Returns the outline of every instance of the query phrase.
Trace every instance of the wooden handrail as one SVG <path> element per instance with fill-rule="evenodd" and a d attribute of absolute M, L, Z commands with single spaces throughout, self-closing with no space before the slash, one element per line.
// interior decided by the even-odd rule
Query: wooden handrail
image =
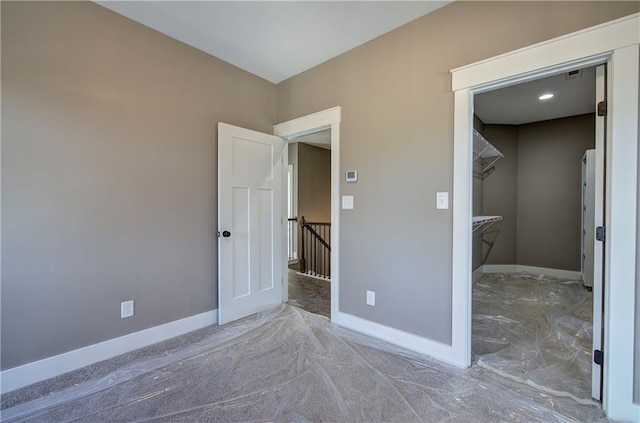
<path fill-rule="evenodd" d="M 328 223 L 319 223 L 307 222 L 302 216 L 301 221 L 301 226 L 306 228 L 314 237 L 330 251 L 331 251 L 331 246 L 309 225 L 329 226 L 332 224 Z"/>
<path fill-rule="evenodd" d="M 324 222 L 307 222 L 304 217 L 300 217 L 301 235 L 301 252 L 299 260 L 300 272 L 328 278 L 330 278 L 331 256 L 331 245 L 315 230 L 317 229 L 326 234 L 326 228 L 330 228 L 331 224 Z M 304 251 L 307 246 L 312 251 Z M 305 237 L 311 237 L 307 241 Z M 311 266 L 307 267 L 308 261 Z"/>

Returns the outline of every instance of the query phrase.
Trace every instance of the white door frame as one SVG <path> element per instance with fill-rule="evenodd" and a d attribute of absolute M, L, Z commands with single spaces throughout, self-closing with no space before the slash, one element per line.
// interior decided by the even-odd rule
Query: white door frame
<path fill-rule="evenodd" d="M 524 82 L 578 68 L 608 62 L 608 96 L 606 178 L 606 196 L 605 200 L 607 240 L 605 244 L 604 376 L 603 389 L 603 407 L 610 418 L 640 422 L 640 408 L 633 404 L 634 307 L 635 291 L 637 164 L 639 68 L 640 13 L 626 17 L 463 67 L 452 70 L 452 89 L 454 93 L 454 181 L 453 185 L 452 344 L 453 360 L 460 366 L 469 366 L 471 362 L 471 323 L 472 185 L 471 172 L 472 154 L 473 100 L 474 94 Z"/>
<path fill-rule="evenodd" d="M 340 187 L 340 137 L 341 107 L 337 106 L 333 108 L 274 125 L 274 135 L 284 138 L 288 143 L 296 142 L 295 138 L 308 134 L 328 129 L 331 129 L 331 317 L 333 321 L 337 315 L 339 308 L 339 247 Z M 283 283 L 283 302 L 288 301 L 288 284 Z M 288 246 L 284 244 L 284 252 Z"/>

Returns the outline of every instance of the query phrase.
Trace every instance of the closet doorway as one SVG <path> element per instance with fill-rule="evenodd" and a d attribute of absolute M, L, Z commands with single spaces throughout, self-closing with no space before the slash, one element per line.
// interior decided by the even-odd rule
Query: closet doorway
<path fill-rule="evenodd" d="M 331 311 L 331 129 L 327 129 L 291 139 L 288 146 L 289 167 L 288 198 L 289 207 L 288 232 L 289 257 L 288 266 L 288 300 L 289 304 L 319 315 L 330 317 Z"/>
<path fill-rule="evenodd" d="M 595 228 L 602 225 L 604 206 L 604 118 L 606 106 L 597 104 L 605 98 L 605 65 L 571 70 L 553 76 L 474 95 L 473 228 L 472 268 L 473 272 L 472 331 L 471 353 L 475 363 L 509 378 L 532 384 L 547 392 L 570 397 L 585 403 L 600 399 L 602 370 L 598 363 L 602 337 L 602 243 L 595 241 Z"/>

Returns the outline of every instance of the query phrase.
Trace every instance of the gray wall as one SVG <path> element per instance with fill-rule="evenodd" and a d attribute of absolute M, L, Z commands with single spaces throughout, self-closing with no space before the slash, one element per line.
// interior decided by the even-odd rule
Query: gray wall
<path fill-rule="evenodd" d="M 640 289 L 635 289 L 635 304 L 634 359 L 634 386 L 633 399 L 635 404 L 640 404 Z M 636 239 L 638 243 L 636 247 L 636 287 L 640 286 L 640 168 L 638 170 L 637 188 L 638 186 L 637 204 L 636 231 L 637 229 Z M 638 130 L 638 138 L 640 141 L 640 124 Z M 638 153 L 639 161 L 640 159 L 640 150 L 639 148 Z M 638 96 L 640 97 L 640 83 Z"/>
<path fill-rule="evenodd" d="M 580 271 L 581 183 L 581 161 L 585 150 L 595 147 L 595 119 L 593 114 L 523 125 L 518 128 L 518 194 L 517 205 L 518 213 L 517 264 Z"/>
<path fill-rule="evenodd" d="M 483 179 L 481 173 L 484 167 L 482 162 L 480 159 L 473 162 L 473 184 L 472 189 L 473 205 L 472 216 L 483 215 Z M 482 265 L 482 260 L 483 256 L 482 252 L 483 248 L 482 235 L 479 230 L 473 233 L 472 262 L 472 268 L 474 271 Z M 473 123 L 474 129 L 484 136 L 484 124 L 475 114 Z"/>
<path fill-rule="evenodd" d="M 452 191 L 453 96 L 450 90 L 450 69 L 639 11 L 638 2 L 456 2 L 276 86 L 89 2 L 2 3 L 2 312 L 2 365 L 4 369 L 216 308 L 216 122 L 221 121 L 270 133 L 272 124 L 338 105 L 343 107 L 341 170 L 359 169 L 360 183 L 340 186 L 343 194 L 355 194 L 356 210 L 342 212 L 340 310 L 449 344 L 451 336 L 451 211 L 435 211 L 435 191 Z M 119 320 L 119 301 L 136 299 L 136 317 Z M 365 306 L 365 289 L 377 290 L 377 307 Z"/>
<path fill-rule="evenodd" d="M 2 2 L 2 289 L 1 318 L 2 370 L 216 308 L 217 240 L 217 156 L 216 123 L 221 121 L 271 133 L 275 117 L 276 86 L 90 2 Z M 120 301 L 136 300 L 135 318 L 120 319 Z"/>
<path fill-rule="evenodd" d="M 595 147 L 594 114 L 583 115 L 516 126 L 512 125 L 485 125 L 485 136 L 506 156 L 497 163 L 495 172 L 484 180 L 484 215 L 503 215 L 497 239 L 486 264 L 517 264 L 576 271 L 580 271 L 581 179 L 581 160 L 585 151 Z"/>
<path fill-rule="evenodd" d="M 340 311 L 448 344 L 451 340 L 451 303 L 452 221 L 451 210 L 435 210 L 436 191 L 452 191 L 453 165 L 453 98 L 450 73 L 451 69 L 636 12 L 639 3 L 589 2 L 454 2 L 449 5 L 279 84 L 278 89 L 278 121 L 284 121 L 338 105 L 342 106 L 341 143 L 341 175 L 348 169 L 359 170 L 359 183 L 352 184 L 341 183 L 341 195 L 354 195 L 355 209 L 341 212 L 340 256 Z M 365 305 L 366 290 L 376 291 L 376 307 Z"/>
<path fill-rule="evenodd" d="M 304 216 L 307 221 L 314 222 L 331 222 L 331 151 L 325 149 L 302 143 L 297 143 L 298 145 L 298 209 L 299 217 Z"/>
<path fill-rule="evenodd" d="M 517 184 L 518 176 L 518 159 L 517 126 L 507 125 L 491 125 L 487 124 L 484 129 L 486 138 L 503 153 L 504 157 L 496 162 L 494 171 L 484 180 L 483 201 L 483 215 L 498 215 L 503 216 L 503 220 L 492 227 L 499 229 L 499 232 L 487 235 L 488 239 L 495 241 L 492 251 L 488 252 L 487 247 L 483 245 L 483 255 L 488 253 L 486 264 L 517 264 L 517 197 L 519 193 Z M 543 161 L 540 165 L 545 166 Z"/>

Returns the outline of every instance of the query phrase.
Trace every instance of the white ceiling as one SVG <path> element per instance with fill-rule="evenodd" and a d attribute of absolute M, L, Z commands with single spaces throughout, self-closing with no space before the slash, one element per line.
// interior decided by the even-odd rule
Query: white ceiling
<path fill-rule="evenodd" d="M 452 1 L 416 1 L 96 1 L 96 3 L 272 82 L 278 83 L 435 10 Z"/>
<path fill-rule="evenodd" d="M 308 134 L 295 138 L 294 141 L 302 143 L 307 144 L 321 148 L 331 150 L 331 129 L 327 129 L 321 131 Z"/>
<path fill-rule="evenodd" d="M 557 75 L 476 95 L 474 101 L 475 114 L 486 124 L 507 124 L 516 125 L 590 113 L 595 112 L 595 67 L 582 70 L 581 76 L 568 79 L 567 72 Z M 555 94 L 552 99 L 544 101 L 538 100 L 539 96 L 547 92 Z"/>

